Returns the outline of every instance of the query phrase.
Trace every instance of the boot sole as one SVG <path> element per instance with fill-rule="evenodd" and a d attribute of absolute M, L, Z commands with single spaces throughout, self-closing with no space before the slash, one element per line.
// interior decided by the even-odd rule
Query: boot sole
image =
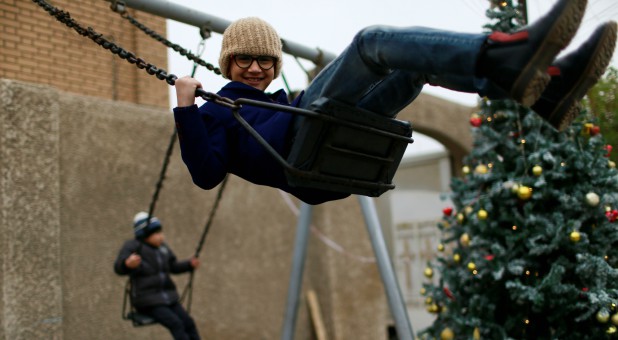
<path fill-rule="evenodd" d="M 580 101 L 586 94 L 598 81 L 603 75 L 612 58 L 616 43 L 618 26 L 615 22 L 606 26 L 599 41 L 599 42 L 589 60 L 589 62 L 579 78 L 571 89 L 556 106 L 553 112 L 549 113 L 549 121 L 561 132 L 570 125 L 580 112 Z"/>
<path fill-rule="evenodd" d="M 545 89 L 551 78 L 546 72 L 547 69 L 553 61 L 557 54 L 569 44 L 578 29 L 586 9 L 587 0 L 572 0 L 567 2 L 562 12 L 541 43 L 539 48 L 514 82 L 510 93 L 513 99 L 528 107 L 534 104 L 539 98 Z"/>

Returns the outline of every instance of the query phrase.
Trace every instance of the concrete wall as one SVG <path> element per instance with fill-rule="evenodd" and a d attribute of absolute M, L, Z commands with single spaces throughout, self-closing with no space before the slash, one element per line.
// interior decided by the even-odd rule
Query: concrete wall
<path fill-rule="evenodd" d="M 169 334 L 159 326 L 134 328 L 120 317 L 125 279 L 113 274 L 112 264 L 122 243 L 132 236 L 132 217 L 138 211 L 148 209 L 173 126 L 173 118 L 168 110 L 64 93 L 53 88 L 0 79 L 0 259 L 2 266 L 0 272 L 0 339 L 170 339 Z M 195 276 L 192 312 L 204 339 L 274 339 L 280 337 L 296 224 L 295 199 L 289 204 L 278 190 L 250 184 L 231 176 L 224 193 L 221 204 L 201 255 L 202 264 Z M 382 286 L 375 263 L 359 261 L 358 257 L 373 257 L 358 204 L 353 198 L 318 206 L 314 210 L 313 226 L 317 229 L 311 236 L 303 290 L 313 289 L 317 292 L 330 339 L 385 340 L 387 325 L 391 323 Z M 176 146 L 155 214 L 162 220 L 167 241 L 180 259 L 192 256 L 217 191 L 202 191 L 193 185 L 181 160 Z M 299 313 L 296 339 L 309 339 L 312 333 L 304 298 Z M 346 250 L 339 253 L 316 237 L 317 230 Z M 180 290 L 185 286 L 186 275 L 174 278 Z"/>

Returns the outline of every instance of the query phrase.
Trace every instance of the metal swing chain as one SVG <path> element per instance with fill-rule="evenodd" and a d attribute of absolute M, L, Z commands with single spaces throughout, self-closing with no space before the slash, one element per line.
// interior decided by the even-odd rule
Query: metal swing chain
<path fill-rule="evenodd" d="M 113 0 L 110 6 L 111 9 L 127 20 L 133 25 L 138 28 L 151 37 L 177 52 L 191 61 L 204 67 L 218 75 L 222 74 L 221 70 L 213 65 L 203 60 L 183 47 L 168 40 L 160 34 L 144 25 L 129 14 L 123 2 Z M 203 29 L 199 31 L 203 38 L 206 38 L 209 34 L 209 29 Z"/>
<path fill-rule="evenodd" d="M 104 38 L 102 34 L 98 33 L 91 27 L 85 28 L 73 19 L 69 13 L 55 7 L 44 0 L 31 0 L 37 4 L 62 23 L 71 28 L 81 35 L 87 37 L 105 49 L 134 65 L 140 69 L 144 69 L 149 75 L 153 75 L 160 80 L 165 80 L 168 84 L 173 86 L 178 78 L 175 74 L 168 74 L 166 70 L 159 68 L 152 64 L 147 62 L 143 59 L 138 57 L 133 53 L 126 50 L 114 43 Z M 217 94 L 205 91 L 201 89 L 196 89 L 196 97 L 200 97 L 205 100 L 227 107 L 233 110 L 237 110 L 241 107 L 235 104 L 233 100 L 221 96 Z"/>

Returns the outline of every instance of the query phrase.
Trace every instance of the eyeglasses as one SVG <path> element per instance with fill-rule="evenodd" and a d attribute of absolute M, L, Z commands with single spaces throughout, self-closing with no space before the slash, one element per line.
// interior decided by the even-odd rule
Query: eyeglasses
<path fill-rule="evenodd" d="M 257 61 L 258 65 L 261 69 L 265 71 L 270 69 L 276 64 L 277 58 L 269 56 L 256 56 L 256 57 L 249 55 L 239 54 L 241 55 L 234 55 L 233 58 L 237 66 L 242 69 L 248 69 L 254 61 Z"/>

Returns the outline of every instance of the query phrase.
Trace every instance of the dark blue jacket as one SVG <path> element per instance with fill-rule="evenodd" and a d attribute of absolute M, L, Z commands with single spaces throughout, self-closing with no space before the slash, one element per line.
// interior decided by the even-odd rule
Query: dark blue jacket
<path fill-rule="evenodd" d="M 177 261 L 176 257 L 169 247 L 164 243 L 161 247 L 156 248 L 135 239 L 126 241 L 119 253 L 114 265 L 114 271 L 119 275 L 130 275 L 131 281 L 131 301 L 136 308 L 153 306 L 168 305 L 179 301 L 179 296 L 175 285 L 170 276 L 170 272 L 174 274 L 188 272 L 192 270 L 192 268 L 189 260 L 183 261 Z M 134 269 L 127 268 L 124 262 L 131 254 L 136 252 L 141 256 L 142 261 L 138 267 Z"/>
<path fill-rule="evenodd" d="M 309 204 L 317 204 L 346 197 L 350 194 L 308 188 L 290 187 L 286 180 L 283 167 L 240 124 L 233 116 L 230 109 L 215 103 L 207 102 L 198 109 L 197 105 L 175 108 L 174 112 L 182 156 L 195 184 L 204 189 L 212 189 L 221 182 L 227 173 L 231 173 L 255 184 L 268 186 L 281 189 Z M 275 111 L 271 109 L 245 105 L 239 113 L 285 160 L 291 148 L 293 114 Z M 219 91 L 217 95 L 234 100 L 243 98 L 280 104 L 289 105 L 285 91 L 281 90 L 271 94 L 267 94 L 260 90 L 239 82 L 230 82 Z M 291 104 L 297 107 L 300 96 Z"/>

